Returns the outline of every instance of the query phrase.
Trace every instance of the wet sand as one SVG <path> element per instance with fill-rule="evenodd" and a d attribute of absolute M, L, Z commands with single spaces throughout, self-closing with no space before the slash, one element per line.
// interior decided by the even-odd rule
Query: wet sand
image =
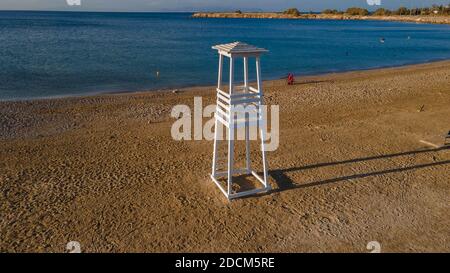
<path fill-rule="evenodd" d="M 282 80 L 265 82 L 266 103 L 280 105 L 280 148 L 268 154 L 271 184 L 274 190 L 268 194 L 228 202 L 209 178 L 212 154 L 212 141 L 173 141 L 170 131 L 174 119 L 169 116 L 173 106 L 179 104 L 193 105 L 193 96 L 202 96 L 204 105 L 214 103 L 215 97 L 214 87 L 184 88 L 179 93 L 165 92 L 148 92 L 14 102 L 0 102 L 0 212 L 0 252 L 64 252 L 68 241 L 79 241 L 83 252 L 366 252 L 367 242 L 378 241 L 383 252 L 450 252 L 450 149 L 432 147 L 427 142 L 440 146 L 443 142 L 443 136 L 450 128 L 450 61 L 412 66 L 299 78 L 295 85 L 289 86 Z M 260 158 L 255 156 L 252 163 L 257 168 L 261 167 Z M 243 149 L 235 149 L 239 159 L 243 158 Z M 254 144 L 254 155 L 259 152 Z"/>

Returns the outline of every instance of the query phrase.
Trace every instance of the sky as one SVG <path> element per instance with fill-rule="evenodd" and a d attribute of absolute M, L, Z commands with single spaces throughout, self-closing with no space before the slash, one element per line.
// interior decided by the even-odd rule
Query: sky
<path fill-rule="evenodd" d="M 352 6 L 364 7 L 370 10 L 380 7 L 392 9 L 397 8 L 400 6 L 415 7 L 431 6 L 433 4 L 450 4 L 450 0 L 4 0 L 0 0 L 0 10 L 53 10 L 76 11 L 161 11 L 233 11 L 239 9 L 245 11 L 280 11 L 291 7 L 295 7 L 302 11 L 319 11 L 329 8 L 342 10 Z M 376 2 L 381 1 L 381 6 L 370 6 L 367 2 Z M 81 1 L 81 5 L 70 5 L 67 3 Z"/>

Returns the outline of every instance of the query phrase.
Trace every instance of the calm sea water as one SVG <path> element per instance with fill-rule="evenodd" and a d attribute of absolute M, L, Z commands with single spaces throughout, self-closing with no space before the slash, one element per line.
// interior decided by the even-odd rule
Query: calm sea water
<path fill-rule="evenodd" d="M 370 21 L 335 21 L 227 19 L 192 19 L 189 13 L 72 13 L 50 12 L 0 12 L 0 99 L 15 99 L 86 94 L 100 92 L 146 90 L 195 85 L 207 85 L 216 83 L 217 54 L 211 49 L 212 45 L 239 40 L 269 49 L 270 53 L 263 57 L 262 66 L 264 79 L 280 78 L 290 72 L 301 75 L 401 65 L 450 58 L 450 25 L 424 25 L 420 24 Z M 380 42 L 381 37 L 385 37 L 385 43 Z"/>

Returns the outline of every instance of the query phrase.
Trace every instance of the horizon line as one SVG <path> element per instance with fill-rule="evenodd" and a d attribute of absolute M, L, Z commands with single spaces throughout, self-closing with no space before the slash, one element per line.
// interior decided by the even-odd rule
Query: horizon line
<path fill-rule="evenodd" d="M 201 10 L 203 9 L 197 10 L 154 10 L 152 11 L 148 10 L 144 11 L 132 10 L 126 10 L 122 11 L 116 10 L 69 10 L 49 9 L 45 10 L 35 9 L 0 9 L 0 12 L 67 12 L 90 13 L 198 13 L 202 12 L 211 13 L 232 13 L 238 10 L 242 11 L 244 13 L 282 13 L 284 10 L 276 11 L 272 10 L 270 11 L 254 10 L 254 11 L 243 9 L 233 9 L 231 8 L 227 10 Z M 322 10 L 314 10 L 304 11 L 300 10 L 300 13 L 320 13 L 325 10 L 330 9 L 339 11 L 344 12 L 348 8 L 342 9 L 326 8 Z M 358 8 L 367 9 L 371 12 L 383 7 L 368 7 L 352 6 L 351 8 Z M 383 8 L 390 10 L 395 10 L 404 7 L 411 9 L 420 8 L 420 7 L 413 6 L 413 7 L 400 6 L 395 9 Z M 430 8 L 433 6 L 426 6 L 425 8 Z"/>

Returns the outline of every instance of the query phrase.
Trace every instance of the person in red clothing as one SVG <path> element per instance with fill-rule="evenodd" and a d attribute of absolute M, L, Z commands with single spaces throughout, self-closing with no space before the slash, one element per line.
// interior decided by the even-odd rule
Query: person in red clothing
<path fill-rule="evenodd" d="M 288 86 L 289 85 L 293 85 L 295 80 L 294 77 L 295 76 L 291 73 L 289 73 L 287 79 Z"/>

